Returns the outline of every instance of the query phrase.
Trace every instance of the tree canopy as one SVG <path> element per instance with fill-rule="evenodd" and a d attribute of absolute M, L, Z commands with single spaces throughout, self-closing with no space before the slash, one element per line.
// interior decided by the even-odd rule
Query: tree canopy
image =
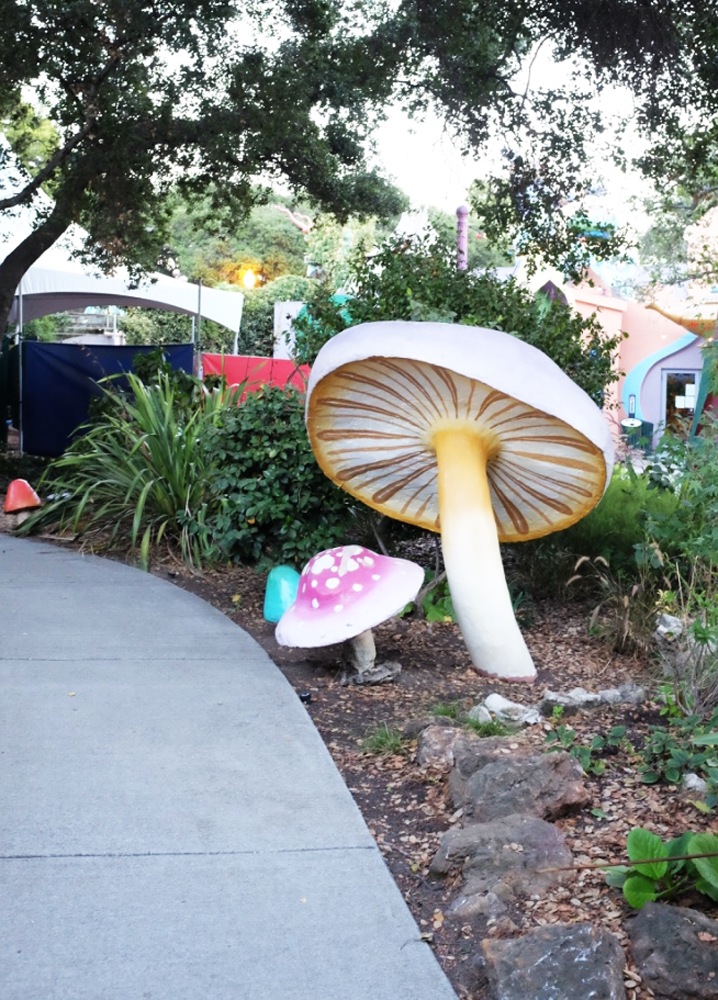
<path fill-rule="evenodd" d="M 0 202 L 0 211 L 21 204 L 38 208 L 37 193 L 48 184 L 55 202 L 42 208 L 33 235 L 0 264 L 0 328 L 22 272 L 75 221 L 88 230 L 87 257 L 105 268 L 123 261 L 139 271 L 152 267 L 167 238 L 169 191 L 177 184 L 186 196 L 209 196 L 208 211 L 238 213 L 264 198 L 256 178 L 284 179 L 290 187 L 343 219 L 351 213 L 388 214 L 399 207 L 399 194 L 366 165 L 376 121 L 394 100 L 414 114 L 436 109 L 467 150 L 477 157 L 490 141 L 501 143 L 504 168 L 486 182 L 477 201 L 486 233 L 497 242 L 512 235 L 522 252 L 537 253 L 577 274 L 591 253 L 606 256 L 622 244 L 610 224 L 589 217 L 582 201 L 591 188 L 590 158 L 605 137 L 605 106 L 595 97 L 621 86 L 627 95 L 623 125 L 644 142 L 613 142 L 610 152 L 660 184 L 678 176 L 685 187 L 713 161 L 718 139 L 718 13 L 713 0 L 304 0 L 9 0 L 0 0 L 4 40 L 0 71 L 0 116 L 6 120 L 14 150 L 25 157 L 27 183 Z M 55 125 L 54 141 L 23 146 L 30 97 L 35 111 Z M 542 82 L 531 71 L 539 51 L 548 51 L 565 68 Z"/>
<path fill-rule="evenodd" d="M 376 72 L 365 86 L 351 36 L 360 32 L 360 13 L 333 3 L 194 0 L 2 0 L 4 50 L 0 66 L 0 115 L 6 119 L 17 154 L 27 154 L 28 113 L 25 97 L 31 88 L 38 110 L 56 126 L 55 140 L 43 160 L 25 155 L 26 183 L 0 200 L 0 210 L 28 204 L 40 211 L 33 233 L 0 264 L 0 327 L 23 272 L 76 221 L 88 231 L 85 258 L 105 269 L 128 263 L 137 275 L 152 268 L 167 241 L 171 190 L 206 199 L 207 213 L 239 216 L 267 196 L 255 178 L 279 179 L 343 218 L 352 212 L 368 215 L 397 212 L 403 203 L 397 190 L 364 165 L 362 150 L 372 123 L 371 106 L 387 97 L 392 83 Z M 52 204 L 36 198 L 43 185 L 50 185 Z"/>

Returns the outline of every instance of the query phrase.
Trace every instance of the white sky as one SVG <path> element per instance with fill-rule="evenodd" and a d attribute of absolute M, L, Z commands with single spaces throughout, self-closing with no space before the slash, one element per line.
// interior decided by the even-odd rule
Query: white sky
<path fill-rule="evenodd" d="M 425 121 L 413 121 L 397 110 L 377 132 L 378 164 L 411 199 L 414 207 L 431 205 L 451 213 L 460 205 L 467 202 L 469 187 L 474 180 L 491 172 L 491 154 L 483 151 L 480 157 L 462 155 L 437 117 L 427 116 Z M 608 194 L 602 207 L 605 221 L 612 221 L 605 216 L 613 216 L 622 225 L 630 220 L 640 228 L 646 223 L 629 204 L 630 199 L 640 191 L 642 185 L 636 177 L 626 177 L 599 155 L 596 175 L 601 174 Z M 548 51 L 542 51 L 532 65 L 531 75 L 534 83 L 558 82 L 569 70 L 552 62 Z M 614 91 L 604 93 L 600 99 L 600 107 L 607 119 L 631 106 L 631 94 Z M 499 168 L 497 155 L 493 167 Z M 635 150 L 637 146 L 634 140 L 631 147 Z"/>
<path fill-rule="evenodd" d="M 453 213 L 458 206 L 467 202 L 469 186 L 482 172 L 481 164 L 472 157 L 463 157 L 439 121 L 434 118 L 425 122 L 414 122 L 397 112 L 377 131 L 378 160 L 383 170 L 410 198 L 414 207 L 433 206 Z"/>

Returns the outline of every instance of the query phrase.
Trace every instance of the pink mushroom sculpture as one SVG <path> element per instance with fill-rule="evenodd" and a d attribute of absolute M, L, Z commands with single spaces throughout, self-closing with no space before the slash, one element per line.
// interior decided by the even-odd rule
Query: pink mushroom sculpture
<path fill-rule="evenodd" d="M 357 545 L 345 545 L 323 551 L 312 557 L 301 572 L 296 600 L 284 613 L 277 624 L 275 635 L 279 645 L 310 648 L 340 643 L 345 644 L 344 657 L 360 676 L 373 668 L 376 656 L 375 645 L 371 629 L 396 614 L 415 598 L 423 582 L 424 572 L 420 566 L 408 560 L 384 556 Z"/>

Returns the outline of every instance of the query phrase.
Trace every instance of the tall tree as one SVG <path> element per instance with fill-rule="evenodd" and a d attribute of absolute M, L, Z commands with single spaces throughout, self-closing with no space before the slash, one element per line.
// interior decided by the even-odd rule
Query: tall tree
<path fill-rule="evenodd" d="M 397 204 L 395 194 L 364 166 L 376 118 L 392 99 L 416 114 L 435 107 L 474 156 L 492 139 L 503 142 L 505 169 L 487 183 L 481 197 L 482 228 L 493 240 L 515 234 L 522 252 L 536 252 L 578 274 L 589 253 L 610 254 L 621 245 L 612 228 L 589 216 L 582 201 L 592 182 L 589 160 L 602 141 L 606 109 L 596 97 L 620 86 L 628 96 L 623 125 L 647 141 L 644 148 L 614 143 L 609 151 L 620 161 L 632 162 L 656 182 L 686 166 L 696 170 L 718 141 L 718 13 L 715 0 L 441 0 L 147 0 L 0 0 L 3 40 L 0 55 L 0 114 L 12 116 L 30 87 L 57 130 L 57 146 L 43 164 L 34 163 L 28 183 L 0 208 L 30 202 L 43 183 L 53 180 L 54 205 L 41 213 L 33 235 L 0 265 L 0 329 L 21 273 L 74 220 L 90 232 L 89 257 L 106 267 L 121 261 L 148 268 L 167 239 L 167 190 L 176 181 L 187 195 L 212 191 L 211 211 L 243 209 L 258 200 L 256 176 L 285 177 L 293 187 L 344 219 L 351 211 L 372 214 Z M 565 68 L 545 82 L 531 71 L 542 48 Z"/>
<path fill-rule="evenodd" d="M 104 269 L 128 263 L 136 276 L 152 268 L 168 236 L 168 195 L 175 184 L 186 197 L 209 194 L 208 211 L 241 214 L 266 195 L 253 179 L 281 177 L 342 218 L 354 210 L 367 215 L 400 210 L 402 197 L 363 164 L 362 147 L 371 126 L 370 104 L 388 95 L 391 85 L 376 72 L 370 85 L 360 84 L 355 41 L 341 42 L 359 31 L 360 14 L 323 0 L 250 0 L 244 3 L 191 0 L 2 0 L 3 46 L 0 61 L 0 112 L 19 135 L 27 87 L 57 129 L 56 143 L 43 163 L 30 163 L 26 181 L 0 199 L 0 211 L 30 205 L 38 212 L 33 232 L 0 263 L 0 330 L 4 328 L 16 287 L 30 265 L 76 221 L 87 230 L 84 258 Z M 37 198 L 43 184 L 52 183 L 52 203 Z"/>

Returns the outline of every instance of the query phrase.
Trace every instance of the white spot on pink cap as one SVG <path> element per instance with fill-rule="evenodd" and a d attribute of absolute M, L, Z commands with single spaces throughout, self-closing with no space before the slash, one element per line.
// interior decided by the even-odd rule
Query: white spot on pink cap
<path fill-rule="evenodd" d="M 334 556 L 329 553 L 324 553 L 317 557 L 312 564 L 311 571 L 314 575 L 320 575 L 321 573 L 334 567 L 335 561 Z"/>

